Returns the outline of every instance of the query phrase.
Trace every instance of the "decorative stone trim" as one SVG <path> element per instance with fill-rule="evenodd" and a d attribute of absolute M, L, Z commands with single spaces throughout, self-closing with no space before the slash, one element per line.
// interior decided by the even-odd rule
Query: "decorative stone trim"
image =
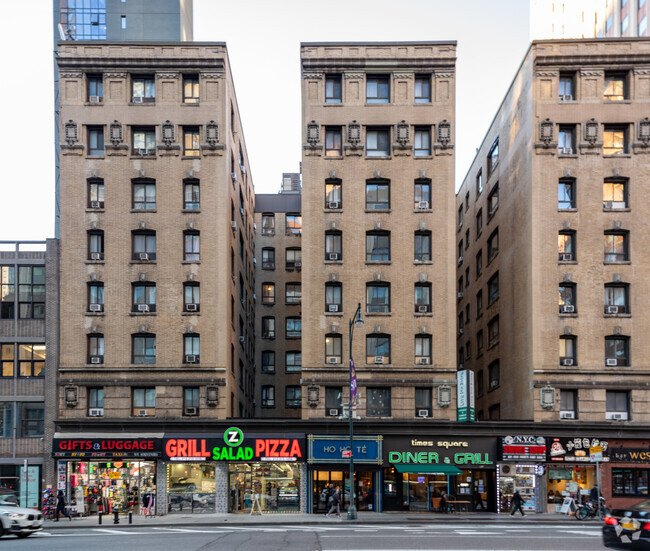
<path fill-rule="evenodd" d="M 365 77 L 365 73 L 363 72 L 345 72 L 344 75 L 343 75 L 345 79 L 364 79 Z"/>
<path fill-rule="evenodd" d="M 156 76 L 155 74 L 156 79 L 177 79 L 180 77 L 180 73 L 176 72 L 163 72 L 161 73 L 156 73 Z"/>
<path fill-rule="evenodd" d="M 206 79 L 219 79 L 224 78 L 224 73 L 222 72 L 212 72 L 206 73 L 208 72 L 204 72 L 200 73 L 200 78 L 205 80 Z"/>
<path fill-rule="evenodd" d="M 436 134 L 436 139 L 439 144 L 444 148 L 449 147 L 451 142 L 451 124 L 445 119 L 438 124 Z"/>
<path fill-rule="evenodd" d="M 635 75 L 650 75 L 650 68 L 648 67 L 635 67 L 633 71 Z"/>
<path fill-rule="evenodd" d="M 346 128 L 346 139 L 348 144 L 353 148 L 357 148 L 361 146 L 361 124 L 354 120 L 348 124 Z"/>
<path fill-rule="evenodd" d="M 399 79 L 414 79 L 415 77 L 414 73 L 412 72 L 396 72 L 392 74 L 392 76 L 394 80 Z"/>
<path fill-rule="evenodd" d="M 206 402 L 209 407 L 216 407 L 219 403 L 219 389 L 217 385 L 208 385 L 206 388 Z"/>
<path fill-rule="evenodd" d="M 319 80 L 324 78 L 324 73 L 319 71 L 305 71 L 307 72 L 303 72 L 303 79 L 310 79 Z"/>
<path fill-rule="evenodd" d="M 553 140 L 554 129 L 554 125 L 552 121 L 548 118 L 540 123 L 539 132 L 539 139 L 544 147 L 549 147 Z"/>
<path fill-rule="evenodd" d="M 410 140 L 410 125 L 404 120 L 403 120 L 396 124 L 395 133 L 396 141 L 400 149 L 404 149 L 408 147 Z"/>
<path fill-rule="evenodd" d="M 452 402 L 452 390 L 450 385 L 444 384 L 437 387 L 437 402 L 439 407 L 444 408 L 449 407 Z"/>
<path fill-rule="evenodd" d="M 437 71 L 433 73 L 434 78 L 454 78 L 455 76 L 455 71 Z"/>
<path fill-rule="evenodd" d="M 219 126 L 214 120 L 210 120 L 205 126 L 205 131 L 206 141 L 209 147 L 214 148 L 216 147 L 219 141 Z"/>
<path fill-rule="evenodd" d="M 650 145 L 650 118 L 646 117 L 640 121 L 639 120 L 638 127 L 638 138 L 645 148 Z"/>
<path fill-rule="evenodd" d="M 64 134 L 65 140 L 68 146 L 72 146 L 76 144 L 79 140 L 78 141 L 79 134 L 78 127 L 77 123 L 72 120 L 70 120 L 64 124 Z"/>
<path fill-rule="evenodd" d="M 109 124 L 109 138 L 110 142 L 113 147 L 118 147 L 123 141 L 123 128 L 122 124 L 115 120 Z"/>
<path fill-rule="evenodd" d="M 108 73 L 104 73 L 104 77 L 107 78 L 120 78 L 124 79 L 128 77 L 126 72 L 106 72 Z"/>
<path fill-rule="evenodd" d="M 308 386 L 307 391 L 307 402 L 309 407 L 313 408 L 317 407 L 320 400 L 320 386 L 312 384 Z"/>
<path fill-rule="evenodd" d="M 596 77 L 604 76 L 604 70 L 594 69 L 580 69 L 580 75 L 583 76 L 598 76 Z"/>
<path fill-rule="evenodd" d="M 590 118 L 584 125 L 584 137 L 585 141 L 591 145 L 595 145 L 598 139 L 598 122 L 594 118 Z"/>
<path fill-rule="evenodd" d="M 307 140 L 308 144 L 312 147 L 317 147 L 320 143 L 320 125 L 313 120 L 307 124 Z"/>
<path fill-rule="evenodd" d="M 83 77 L 83 73 L 79 72 L 64 72 L 60 73 L 60 78 L 67 78 L 71 79 L 76 78 L 81 78 Z"/>
<path fill-rule="evenodd" d="M 161 124 L 162 128 L 161 137 L 163 143 L 165 147 L 170 148 L 175 141 L 176 143 L 176 128 L 174 124 L 169 120 L 167 120 Z"/>
<path fill-rule="evenodd" d="M 66 407 L 71 408 L 78 406 L 78 387 L 75 385 L 66 385 L 64 388 L 64 398 Z"/>
<path fill-rule="evenodd" d="M 535 76 L 539 78 L 540 77 L 558 77 L 559 75 L 559 71 L 536 71 Z"/>

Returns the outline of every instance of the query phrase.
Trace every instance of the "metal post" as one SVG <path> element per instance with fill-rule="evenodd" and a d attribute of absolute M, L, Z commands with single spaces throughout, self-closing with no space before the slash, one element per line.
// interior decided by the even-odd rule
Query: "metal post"
<path fill-rule="evenodd" d="M 100 511 L 99 510 L 98 517 L 98 524 L 101 525 L 102 523 L 102 519 L 103 513 Z"/>
<path fill-rule="evenodd" d="M 350 393 L 349 405 L 349 409 L 348 413 L 349 417 L 350 454 L 350 463 L 349 467 L 350 477 L 350 494 L 347 515 L 348 520 L 357 520 L 357 511 L 355 503 L 354 470 L 354 463 L 353 452 L 354 448 L 353 417 L 352 374 L 352 351 L 353 333 L 354 325 L 358 323 L 363 324 L 360 314 L 361 303 L 358 303 L 358 306 L 353 317 L 349 321 L 349 348 L 350 376 L 350 385 L 349 389 Z"/>

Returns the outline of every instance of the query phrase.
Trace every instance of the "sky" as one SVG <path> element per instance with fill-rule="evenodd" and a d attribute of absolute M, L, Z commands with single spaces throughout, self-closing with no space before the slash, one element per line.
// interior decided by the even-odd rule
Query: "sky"
<path fill-rule="evenodd" d="M 194 0 L 194 40 L 227 42 L 254 185 L 257 193 L 275 193 L 279 191 L 282 172 L 298 172 L 301 154 L 301 127 L 299 46 L 301 42 L 338 41 L 402 41 L 457 40 L 456 125 L 456 188 L 460 185 L 489 126 L 526 52 L 529 38 L 528 0 L 355 0 L 330 0 L 326 2 L 309 0 Z M 0 133 L 0 240 L 41 240 L 54 236 L 54 176 L 52 0 L 32 0 L 28 36 L 24 35 L 25 2 L 3 2 L 3 20 L 16 22 L 4 27 L 0 37 L 0 51 L 4 77 L 0 79 L 0 120 L 4 129 Z"/>

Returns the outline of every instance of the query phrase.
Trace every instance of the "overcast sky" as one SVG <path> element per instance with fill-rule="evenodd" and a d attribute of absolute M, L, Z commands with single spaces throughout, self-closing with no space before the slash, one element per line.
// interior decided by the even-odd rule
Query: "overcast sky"
<path fill-rule="evenodd" d="M 528 0 L 390 0 L 329 0 L 325 2 L 306 0 L 194 0 L 194 39 L 200 41 L 225 41 L 228 47 L 255 188 L 258 193 L 274 193 L 279 190 L 282 172 L 298 172 L 301 152 L 299 43 L 305 41 L 396 41 L 457 40 L 456 157 L 456 183 L 460 184 L 528 46 Z M 0 41 L 3 74 L 0 85 L 0 240 L 36 240 L 54 236 L 54 176 L 52 62 L 52 0 L 35 0 L 31 3 L 29 25 L 25 26 L 25 2 L 3 2 L 3 19 L 14 23 L 4 26 Z"/>

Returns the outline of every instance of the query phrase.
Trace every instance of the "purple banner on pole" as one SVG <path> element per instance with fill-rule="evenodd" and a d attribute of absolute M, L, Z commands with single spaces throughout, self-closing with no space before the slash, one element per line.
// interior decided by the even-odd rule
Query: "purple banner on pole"
<path fill-rule="evenodd" d="M 357 387 L 356 373 L 354 364 L 352 359 L 350 359 L 350 399 L 352 403 L 356 399 Z"/>

